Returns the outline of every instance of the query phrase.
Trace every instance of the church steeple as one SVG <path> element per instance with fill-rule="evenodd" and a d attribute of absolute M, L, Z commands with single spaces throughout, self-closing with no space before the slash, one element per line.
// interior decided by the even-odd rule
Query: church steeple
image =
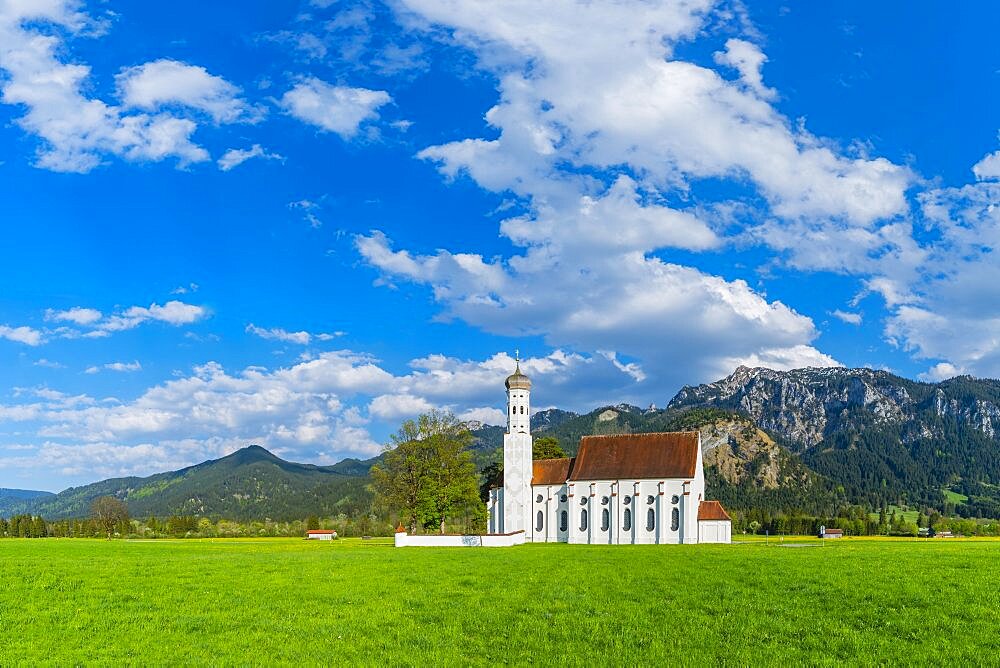
<path fill-rule="evenodd" d="M 508 405 L 508 433 L 530 433 L 530 398 L 531 382 L 529 377 L 522 373 L 519 364 L 519 354 L 516 352 L 516 367 L 514 373 L 506 378 L 505 385 L 507 389 Z"/>
<path fill-rule="evenodd" d="M 506 378 L 508 427 L 504 439 L 504 483 L 500 513 L 493 515 L 498 521 L 493 524 L 502 533 L 511 533 L 523 530 L 527 532 L 531 531 L 531 483 L 533 474 L 532 451 L 532 438 L 530 434 L 530 400 L 531 380 L 520 370 L 520 357 L 517 351 L 515 357 L 516 361 L 514 373 Z"/>

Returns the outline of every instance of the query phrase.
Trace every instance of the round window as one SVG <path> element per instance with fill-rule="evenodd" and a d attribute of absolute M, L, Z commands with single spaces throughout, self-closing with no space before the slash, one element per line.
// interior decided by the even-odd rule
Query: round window
<path fill-rule="evenodd" d="M 536 502 L 538 503 L 542 503 L 544 498 L 543 495 L 540 494 L 536 496 Z"/>
<path fill-rule="evenodd" d="M 603 496 L 601 501 L 602 505 L 608 505 L 610 500 L 608 496 Z"/>
<path fill-rule="evenodd" d="M 567 496 L 564 494 L 560 496 L 560 501 L 564 503 L 567 501 Z"/>
<path fill-rule="evenodd" d="M 631 495 L 626 495 L 623 500 L 624 505 L 628 505 L 631 503 L 632 499 Z"/>
<path fill-rule="evenodd" d="M 580 503 L 581 505 L 585 505 L 589 502 L 588 501 L 587 497 L 581 497 Z"/>
<path fill-rule="evenodd" d="M 647 504 L 651 505 L 655 502 L 655 497 L 652 495 L 648 495 L 647 498 Z"/>
<path fill-rule="evenodd" d="M 671 499 L 672 504 L 677 504 L 679 501 L 679 496 L 677 495 L 673 495 Z"/>

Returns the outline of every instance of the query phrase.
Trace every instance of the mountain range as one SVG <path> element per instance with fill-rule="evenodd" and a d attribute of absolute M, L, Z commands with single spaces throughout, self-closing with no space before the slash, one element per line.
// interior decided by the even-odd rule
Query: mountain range
<path fill-rule="evenodd" d="M 369 494 L 366 489 L 371 464 L 349 459 L 328 467 L 286 462 L 258 445 L 251 445 L 220 459 L 212 460 L 176 471 L 166 472 L 143 478 L 135 477 L 115 478 L 66 490 L 58 494 L 24 498 L 0 499 L 0 516 L 22 513 L 39 514 L 50 520 L 89 516 L 92 500 L 109 494 L 123 500 L 134 517 L 181 515 L 210 516 L 244 521 L 269 518 L 278 521 L 304 518 L 309 515 L 355 515 L 367 509 Z"/>
<path fill-rule="evenodd" d="M 663 410 L 621 404 L 601 407 L 584 415 L 552 408 L 532 415 L 532 434 L 555 437 L 570 455 L 583 435 L 696 429 L 701 431 L 709 495 L 734 510 L 756 509 L 830 515 L 846 505 L 863 505 L 875 509 L 900 504 L 971 516 L 1000 517 L 1000 381 L 960 377 L 939 383 L 920 383 L 878 370 L 833 368 L 786 371 L 740 367 L 732 375 L 713 383 L 682 388 Z M 288 463 L 256 445 L 230 455 L 177 471 L 142 477 L 117 478 L 67 490 L 57 495 L 0 490 L 0 516 L 29 511 L 53 519 L 86 515 L 92 499 L 108 493 L 126 501 L 133 516 L 185 514 L 245 520 L 269 518 L 279 520 L 343 513 L 350 515 L 369 511 L 368 471 L 377 458 L 364 461 L 350 459 L 328 467 Z M 500 459 L 504 427 L 474 424 L 474 458 L 480 467 Z"/>

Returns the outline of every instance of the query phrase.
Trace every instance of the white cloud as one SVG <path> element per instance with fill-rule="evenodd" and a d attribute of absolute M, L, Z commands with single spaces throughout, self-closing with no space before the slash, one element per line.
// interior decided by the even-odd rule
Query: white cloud
<path fill-rule="evenodd" d="M 116 78 L 119 94 L 126 106 L 154 111 L 168 105 L 178 105 L 202 111 L 209 115 L 217 123 L 228 123 L 259 120 L 259 112 L 239 97 L 240 89 L 219 76 L 212 75 L 203 67 L 167 59 L 161 59 L 123 70 Z"/>
<path fill-rule="evenodd" d="M 928 382 L 938 382 L 949 379 L 964 373 L 963 370 L 949 363 L 943 362 L 933 366 L 923 373 L 919 374 L 919 379 Z"/>
<path fill-rule="evenodd" d="M 492 407 L 476 407 L 465 410 L 457 416 L 464 422 L 478 422 L 483 424 L 496 425 L 500 426 L 506 424 L 506 412 L 502 410 Z"/>
<path fill-rule="evenodd" d="M 6 325 L 0 325 L 0 339 L 6 339 L 10 341 L 21 343 L 31 346 L 36 346 L 41 345 L 44 341 L 44 336 L 42 332 L 33 328 L 26 326 L 11 327 Z"/>
<path fill-rule="evenodd" d="M 86 95 L 90 68 L 82 64 L 68 64 L 61 59 L 66 45 L 65 37 L 82 35 L 89 22 L 88 17 L 77 11 L 78 3 L 72 0 L 46 0 L 39 2 L 8 2 L 0 5 L 0 69 L 7 74 L 0 85 L 1 102 L 22 108 L 26 112 L 15 121 L 21 128 L 39 138 L 37 166 L 50 170 L 68 172 L 87 172 L 99 165 L 105 156 L 113 155 L 134 161 L 157 161 L 172 157 L 182 166 L 208 159 L 208 152 L 190 140 L 197 127 L 193 121 L 163 113 L 127 113 L 122 109 Z"/>
<path fill-rule="evenodd" d="M 177 300 L 170 300 L 163 304 L 151 303 L 148 307 L 134 306 L 117 310 L 109 314 L 105 314 L 96 309 L 77 306 L 66 310 L 47 309 L 44 316 L 47 321 L 70 323 L 74 326 L 63 326 L 44 332 L 44 336 L 69 339 L 106 337 L 115 332 L 129 330 L 148 322 L 161 322 L 175 326 L 192 324 L 208 317 L 210 313 L 206 307 L 187 303 Z M 171 294 L 196 291 L 197 285 L 192 283 L 189 287 L 175 290 Z"/>
<path fill-rule="evenodd" d="M 102 312 L 93 308 L 73 307 L 69 309 L 60 311 L 51 309 L 47 309 L 45 313 L 45 319 L 51 321 L 65 321 L 74 323 L 78 325 L 90 325 L 100 320 L 103 316 Z"/>
<path fill-rule="evenodd" d="M 378 119 L 377 109 L 393 100 L 388 93 L 383 91 L 332 85 L 315 78 L 308 78 L 299 82 L 283 96 L 281 103 L 287 112 L 298 119 L 339 135 L 346 140 L 353 138 L 364 121 Z"/>
<path fill-rule="evenodd" d="M 269 160 L 281 160 L 285 159 L 281 155 L 264 150 L 260 144 L 253 144 L 250 149 L 229 149 L 217 162 L 221 171 L 228 171 L 253 158 L 261 158 Z"/>
<path fill-rule="evenodd" d="M 829 313 L 833 316 L 845 323 L 855 325 L 861 325 L 863 319 L 862 314 L 854 312 L 848 312 L 838 309 L 837 309 Z"/>
<path fill-rule="evenodd" d="M 924 259 L 913 276 L 901 281 L 885 280 L 869 287 L 883 296 L 890 313 L 885 324 L 885 336 L 918 359 L 937 361 L 924 375 L 928 378 L 941 378 L 961 372 L 991 377 L 1000 377 L 1000 301 L 996 297 L 995 285 L 1000 284 L 1000 269 L 995 256 L 1000 244 L 1000 182 L 981 181 L 963 187 L 932 189 L 920 194 L 922 221 L 932 241 L 926 244 Z"/>
<path fill-rule="evenodd" d="M 757 45 L 740 39 L 730 38 L 725 45 L 725 51 L 716 52 L 713 57 L 717 63 L 731 67 L 738 71 L 743 82 L 755 93 L 763 99 L 771 100 L 777 96 L 776 91 L 764 85 L 761 69 L 767 58 L 762 52 Z"/>
<path fill-rule="evenodd" d="M 817 335 L 812 322 L 780 302 L 767 302 L 743 281 L 729 281 L 632 251 L 597 253 L 588 256 L 564 255 L 542 244 L 504 263 L 487 261 L 477 255 L 442 252 L 427 257 L 394 250 L 384 235 L 378 233 L 357 238 L 359 253 L 387 275 L 432 285 L 436 299 L 446 307 L 446 313 L 494 333 L 510 336 L 542 334 L 551 345 L 584 350 L 614 350 L 637 360 L 643 376 L 652 379 L 652 390 L 668 394 L 686 383 L 716 379 L 732 371 L 731 361 L 759 356 L 799 358 L 814 365 L 836 363 L 807 345 Z"/>
<path fill-rule="evenodd" d="M 43 367 L 43 368 L 60 369 L 66 368 L 65 365 L 55 361 L 49 360 L 45 358 L 41 358 L 34 362 L 34 366 Z"/>
<path fill-rule="evenodd" d="M 428 411 L 435 407 L 424 398 L 406 394 L 387 394 L 375 397 L 369 405 L 368 412 L 372 415 L 381 419 L 390 420 L 402 418 L 411 418 Z"/>
<path fill-rule="evenodd" d="M 88 367 L 84 372 L 88 374 L 95 374 L 99 372 L 103 369 L 118 372 L 134 372 L 142 370 L 141 364 L 137 361 L 134 361 L 129 363 L 119 362 L 108 363 L 101 366 L 94 366 Z"/>
<path fill-rule="evenodd" d="M 306 331 L 290 332 L 284 329 L 278 328 L 272 328 L 270 329 L 262 328 L 250 323 L 245 328 L 246 332 L 268 340 L 274 340 L 301 345 L 308 345 L 315 340 L 322 341 L 329 341 L 343 335 L 343 332 L 323 333 L 311 333 Z"/>
<path fill-rule="evenodd" d="M 1000 150 L 987 155 L 972 168 L 977 179 L 983 180 L 1000 179 Z"/>
<path fill-rule="evenodd" d="M 191 324 L 207 317 L 209 313 L 205 307 L 186 303 L 176 300 L 172 300 L 161 305 L 154 303 L 147 307 L 133 306 L 95 325 L 100 331 L 111 332 L 131 329 L 149 321 L 159 321 L 175 326 Z"/>
<path fill-rule="evenodd" d="M 882 158 L 845 157 L 801 127 L 797 128 L 759 96 L 762 84 L 752 78 L 751 65 L 764 54 L 747 42 L 733 41 L 723 56 L 728 64 L 739 64 L 750 83 L 726 81 L 713 70 L 671 58 L 674 43 L 693 35 L 701 26 L 712 2 L 670 3 L 583 3 L 568 1 L 464 4 L 447 0 L 406 0 L 403 4 L 432 23 L 453 30 L 453 38 L 479 55 L 482 65 L 500 78 L 500 100 L 487 114 L 487 121 L 501 134 L 497 140 L 470 140 L 439 146 L 432 155 L 446 172 L 466 171 L 485 187 L 538 195 L 539 179 L 550 178 L 559 161 L 602 168 L 626 165 L 657 187 L 676 187 L 691 179 L 710 177 L 747 178 L 755 182 L 778 216 L 789 218 L 833 217 L 862 226 L 906 211 L 905 191 L 914 178 L 909 171 Z"/>
<path fill-rule="evenodd" d="M 322 221 L 316 213 L 320 208 L 319 204 L 310 200 L 304 199 L 289 203 L 289 209 L 301 211 L 304 220 L 309 223 L 310 227 L 317 229 L 322 226 Z"/>
<path fill-rule="evenodd" d="M 771 104 L 777 93 L 764 84 L 761 69 L 767 58 L 760 47 L 744 39 L 730 39 L 716 57 L 721 67 L 739 72 L 735 81 L 708 67 L 676 59 L 673 45 L 699 35 L 714 3 L 586 3 L 557 0 L 550 2 L 463 3 L 450 0 L 404 0 L 403 5 L 422 21 L 427 33 L 474 51 L 482 68 L 498 79 L 498 100 L 485 114 L 494 136 L 472 137 L 425 148 L 417 156 L 433 162 L 447 179 L 467 176 L 487 190 L 514 193 L 523 213 L 502 222 L 499 231 L 519 250 L 500 258 L 445 249 L 427 255 L 397 249 L 378 231 L 357 238 L 358 252 L 389 281 L 402 279 L 429 286 L 445 313 L 490 332 L 510 336 L 541 335 L 549 345 L 581 351 L 616 351 L 639 381 L 668 393 L 682 383 L 712 380 L 731 371 L 733 361 L 754 360 L 774 366 L 837 364 L 811 344 L 818 334 L 810 319 L 756 291 L 744 281 L 726 279 L 665 259 L 672 247 L 701 253 L 721 248 L 734 240 L 723 236 L 736 219 L 739 240 L 767 243 L 803 266 L 875 273 L 890 258 L 899 266 L 885 278 L 904 283 L 923 257 L 903 217 L 909 209 L 905 193 L 916 179 L 910 170 L 858 148 L 842 149 L 789 120 Z M 755 191 L 766 204 L 739 220 L 726 212 L 741 204 L 692 196 L 696 185 L 704 179 L 721 179 Z"/>
<path fill-rule="evenodd" d="M 47 388 L 24 389 L 16 395 L 17 402 L 0 406 L 0 420 L 19 423 L 39 437 L 39 453 L 15 461 L 0 459 L 0 464 L 25 468 L 51 467 L 57 453 L 61 468 L 83 479 L 115 475 L 142 474 L 183 466 L 227 453 L 249 443 L 258 443 L 292 460 L 331 463 L 348 456 L 369 457 L 381 451 L 373 432 L 392 433 L 403 419 L 434 407 L 451 410 L 464 419 L 504 424 L 504 378 L 513 371 L 514 359 L 503 352 L 481 360 L 466 360 L 438 355 L 412 360 L 406 373 L 393 375 L 368 355 L 342 350 L 322 353 L 315 358 L 273 370 L 254 366 L 232 374 L 214 361 L 195 368 L 192 372 L 149 388 L 135 399 L 124 401 L 110 397 L 98 400 L 85 395 L 70 395 Z M 536 404 L 581 409 L 630 398 L 627 389 L 635 382 L 630 374 L 612 362 L 613 355 L 588 357 L 556 351 L 546 356 L 522 359 L 521 368 L 533 378 Z"/>

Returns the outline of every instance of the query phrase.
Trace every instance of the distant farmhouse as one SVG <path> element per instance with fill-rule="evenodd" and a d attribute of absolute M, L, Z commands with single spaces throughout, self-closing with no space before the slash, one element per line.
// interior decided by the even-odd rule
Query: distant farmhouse
<path fill-rule="evenodd" d="M 820 533 L 819 537 L 824 539 L 835 538 L 843 538 L 843 531 L 840 529 L 836 529 L 830 528 L 828 529 L 824 527 Z"/>
<path fill-rule="evenodd" d="M 336 536 L 336 532 L 332 530 L 307 530 L 306 534 L 306 538 L 310 540 L 333 540 Z"/>
<path fill-rule="evenodd" d="M 731 519 L 719 502 L 705 500 L 705 484 L 700 433 L 683 432 L 582 437 L 576 457 L 532 461 L 532 438 L 530 434 L 530 379 L 520 371 L 519 362 L 514 373 L 506 379 L 508 428 L 504 438 L 504 486 L 491 489 L 488 504 L 490 534 L 512 534 L 523 531 L 526 541 L 589 544 L 664 544 L 727 543 L 731 542 Z"/>

